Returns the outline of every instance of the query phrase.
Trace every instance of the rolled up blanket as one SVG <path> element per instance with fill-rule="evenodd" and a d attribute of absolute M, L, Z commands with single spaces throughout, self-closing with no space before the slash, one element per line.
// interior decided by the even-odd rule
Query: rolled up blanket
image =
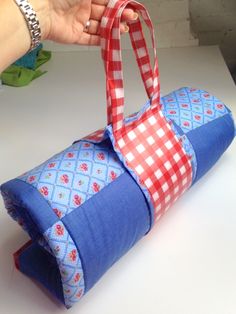
<path fill-rule="evenodd" d="M 109 3 L 101 23 L 102 51 L 106 73 L 108 125 L 103 129 L 75 142 L 63 151 L 55 155 L 37 167 L 2 185 L 1 191 L 7 211 L 28 233 L 32 240 L 15 253 L 16 265 L 20 271 L 40 282 L 45 287 L 68 308 L 88 292 L 105 272 L 141 238 L 150 231 L 153 225 L 177 199 L 212 167 L 229 146 L 235 135 L 234 123 L 230 110 L 219 100 L 205 91 L 193 88 L 185 87 L 160 98 L 157 61 L 154 36 L 152 37 L 156 64 L 152 70 L 140 20 L 130 22 L 130 36 L 146 91 L 149 99 L 140 111 L 124 119 L 123 113 L 124 105 L 122 68 L 120 50 L 119 22 L 123 9 L 128 5 L 139 13 L 153 33 L 150 18 L 144 6 L 135 1 L 123 0 L 113 1 Z"/>

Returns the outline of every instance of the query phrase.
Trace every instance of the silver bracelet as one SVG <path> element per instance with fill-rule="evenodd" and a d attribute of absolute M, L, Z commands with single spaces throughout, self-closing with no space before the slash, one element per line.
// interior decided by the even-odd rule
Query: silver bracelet
<path fill-rule="evenodd" d="M 31 39 L 31 46 L 29 51 L 31 51 L 39 45 L 41 40 L 41 31 L 39 21 L 36 14 L 32 6 L 28 1 L 29 0 L 15 0 L 16 3 L 20 9 L 27 23 L 28 28 L 30 33 Z"/>

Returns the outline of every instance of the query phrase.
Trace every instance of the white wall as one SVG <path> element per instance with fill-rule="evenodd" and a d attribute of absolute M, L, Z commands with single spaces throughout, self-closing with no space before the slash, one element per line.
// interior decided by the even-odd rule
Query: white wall
<path fill-rule="evenodd" d="M 189 0 L 144 0 L 140 2 L 145 4 L 150 13 L 152 20 L 155 25 L 157 35 L 158 47 L 172 47 L 193 46 L 198 45 L 198 39 L 194 38 L 190 30 Z"/>
<path fill-rule="evenodd" d="M 192 24 L 192 28 L 193 28 L 199 38 L 200 45 L 219 45 L 224 56 L 229 66 L 232 70 L 236 71 L 236 0 L 190 0 L 190 11 Z"/>
<path fill-rule="evenodd" d="M 143 0 L 139 1 L 146 6 L 149 11 L 156 30 L 157 38 L 157 43 L 158 47 L 172 47 L 189 46 L 198 45 L 198 40 L 194 38 L 190 31 L 189 10 L 189 0 Z M 53 51 L 56 50 L 89 50 L 95 48 L 92 48 L 77 46 L 58 45 L 53 43 L 47 42 L 44 47 Z M 123 49 L 129 49 L 130 47 L 128 36 L 123 36 Z"/>
<path fill-rule="evenodd" d="M 148 9 L 150 13 L 156 30 L 158 47 L 173 47 L 188 46 L 205 45 L 219 45 L 226 60 L 231 69 L 236 71 L 236 0 L 140 0 Z M 89 50 L 94 48 L 75 46 L 59 45 L 50 43 L 46 43 L 46 48 L 53 50 Z M 123 49 L 129 49 L 130 47 L 128 36 L 123 36 Z"/>
<path fill-rule="evenodd" d="M 236 73 L 236 0 L 143 0 L 142 2 L 149 8 L 153 19 L 157 23 L 157 32 L 159 40 L 159 46 L 182 46 L 196 44 L 196 40 L 193 40 L 192 33 L 194 33 L 196 38 L 199 38 L 199 45 L 219 45 L 225 59 L 232 72 Z M 191 32 L 189 28 L 189 21 L 190 19 Z"/>

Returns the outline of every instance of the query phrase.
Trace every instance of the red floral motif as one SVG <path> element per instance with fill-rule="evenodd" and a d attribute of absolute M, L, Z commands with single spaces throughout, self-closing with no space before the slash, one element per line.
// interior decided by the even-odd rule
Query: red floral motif
<path fill-rule="evenodd" d="M 209 109 L 205 112 L 210 115 L 212 114 L 212 110 Z"/>
<path fill-rule="evenodd" d="M 56 208 L 53 208 L 53 210 L 58 217 L 61 218 L 62 216 L 62 212 Z"/>
<path fill-rule="evenodd" d="M 44 196 L 48 196 L 48 187 L 44 186 L 40 188 L 40 193 L 44 195 Z"/>
<path fill-rule="evenodd" d="M 207 94 L 202 95 L 207 98 L 210 97 L 210 96 L 211 95 Z"/>
<path fill-rule="evenodd" d="M 113 171 L 111 171 L 110 174 L 110 178 L 112 181 L 116 179 L 117 178 L 117 174 Z"/>
<path fill-rule="evenodd" d="M 35 176 L 30 176 L 28 180 L 30 181 L 28 182 L 32 182 L 35 181 L 36 176 L 35 178 Z"/>
<path fill-rule="evenodd" d="M 56 164 L 54 161 L 53 163 L 49 163 L 48 167 L 50 168 L 54 168 Z"/>
<path fill-rule="evenodd" d="M 77 254 L 75 249 L 74 249 L 69 253 L 69 257 L 71 261 L 75 261 L 77 257 Z"/>
<path fill-rule="evenodd" d="M 188 104 L 181 104 L 181 107 L 184 108 L 188 108 Z"/>
<path fill-rule="evenodd" d="M 197 115 L 195 115 L 195 119 L 199 121 L 200 119 L 201 121 L 201 116 Z"/>
<path fill-rule="evenodd" d="M 179 93 L 179 96 L 185 96 L 185 94 L 183 93 Z"/>
<path fill-rule="evenodd" d="M 101 160 L 105 160 L 105 154 L 101 152 L 97 154 L 97 158 Z"/>
<path fill-rule="evenodd" d="M 64 289 L 64 292 L 67 294 L 69 294 L 71 290 L 69 289 Z"/>
<path fill-rule="evenodd" d="M 76 295 L 77 298 L 80 298 L 82 294 L 83 289 L 82 291 L 82 288 Z"/>
<path fill-rule="evenodd" d="M 183 124 L 185 127 L 189 127 L 190 125 L 190 123 L 188 121 L 184 121 Z"/>
<path fill-rule="evenodd" d="M 86 163 L 82 163 L 80 166 L 80 169 L 85 172 L 88 171 L 88 165 Z"/>
<path fill-rule="evenodd" d="M 86 147 L 90 147 L 92 145 L 89 143 L 84 143 L 84 145 L 82 146 Z"/>
<path fill-rule="evenodd" d="M 201 101 L 198 99 L 194 99 L 193 102 L 195 103 L 199 103 Z"/>
<path fill-rule="evenodd" d="M 172 114 L 176 114 L 176 111 L 172 110 L 168 113 Z"/>
<path fill-rule="evenodd" d="M 99 192 L 100 189 L 100 185 L 96 182 L 94 182 L 92 186 L 94 192 Z"/>
<path fill-rule="evenodd" d="M 82 199 L 79 195 L 75 194 L 74 197 L 74 199 L 73 200 L 75 205 L 79 206 L 81 204 L 82 200 Z"/>
<path fill-rule="evenodd" d="M 174 101 L 174 99 L 173 98 L 169 98 L 168 101 Z"/>
<path fill-rule="evenodd" d="M 196 90 L 195 88 L 191 88 L 190 91 L 191 92 L 197 91 Z"/>
<path fill-rule="evenodd" d="M 73 158 L 74 157 L 74 153 L 69 152 L 68 154 L 67 152 L 67 157 L 69 158 Z"/>
<path fill-rule="evenodd" d="M 63 174 L 60 178 L 61 182 L 65 184 L 67 184 L 69 182 L 69 178 L 67 174 Z"/>
<path fill-rule="evenodd" d="M 80 275 L 81 274 L 77 273 L 74 278 L 74 281 L 75 283 L 79 281 L 80 279 Z"/>
<path fill-rule="evenodd" d="M 64 234 L 64 227 L 58 224 L 57 224 L 55 228 L 55 233 L 59 236 L 65 235 Z"/>
<path fill-rule="evenodd" d="M 223 104 L 218 104 L 216 105 L 218 109 L 222 109 L 223 108 Z"/>

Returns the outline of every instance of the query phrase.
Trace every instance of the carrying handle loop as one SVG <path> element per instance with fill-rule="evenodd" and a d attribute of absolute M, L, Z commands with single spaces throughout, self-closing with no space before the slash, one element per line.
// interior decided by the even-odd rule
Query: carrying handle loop
<path fill-rule="evenodd" d="M 151 102 L 151 108 L 159 108 L 160 104 L 160 93 L 159 76 L 154 29 L 149 14 L 143 5 L 133 0 L 111 0 L 108 5 L 102 18 L 100 32 L 101 36 L 102 56 L 104 63 L 106 75 L 107 116 L 107 120 L 108 124 L 112 124 L 114 133 L 121 130 L 124 124 L 124 93 L 123 74 L 121 50 L 120 25 L 121 17 L 123 10 L 127 7 L 131 8 L 138 13 L 143 19 L 148 27 L 151 34 L 153 51 L 154 51 L 154 69 L 152 70 L 149 54 L 144 36 L 141 23 L 139 17 L 137 20 L 128 22 L 130 36 L 132 45 L 141 75 L 148 97 Z"/>

